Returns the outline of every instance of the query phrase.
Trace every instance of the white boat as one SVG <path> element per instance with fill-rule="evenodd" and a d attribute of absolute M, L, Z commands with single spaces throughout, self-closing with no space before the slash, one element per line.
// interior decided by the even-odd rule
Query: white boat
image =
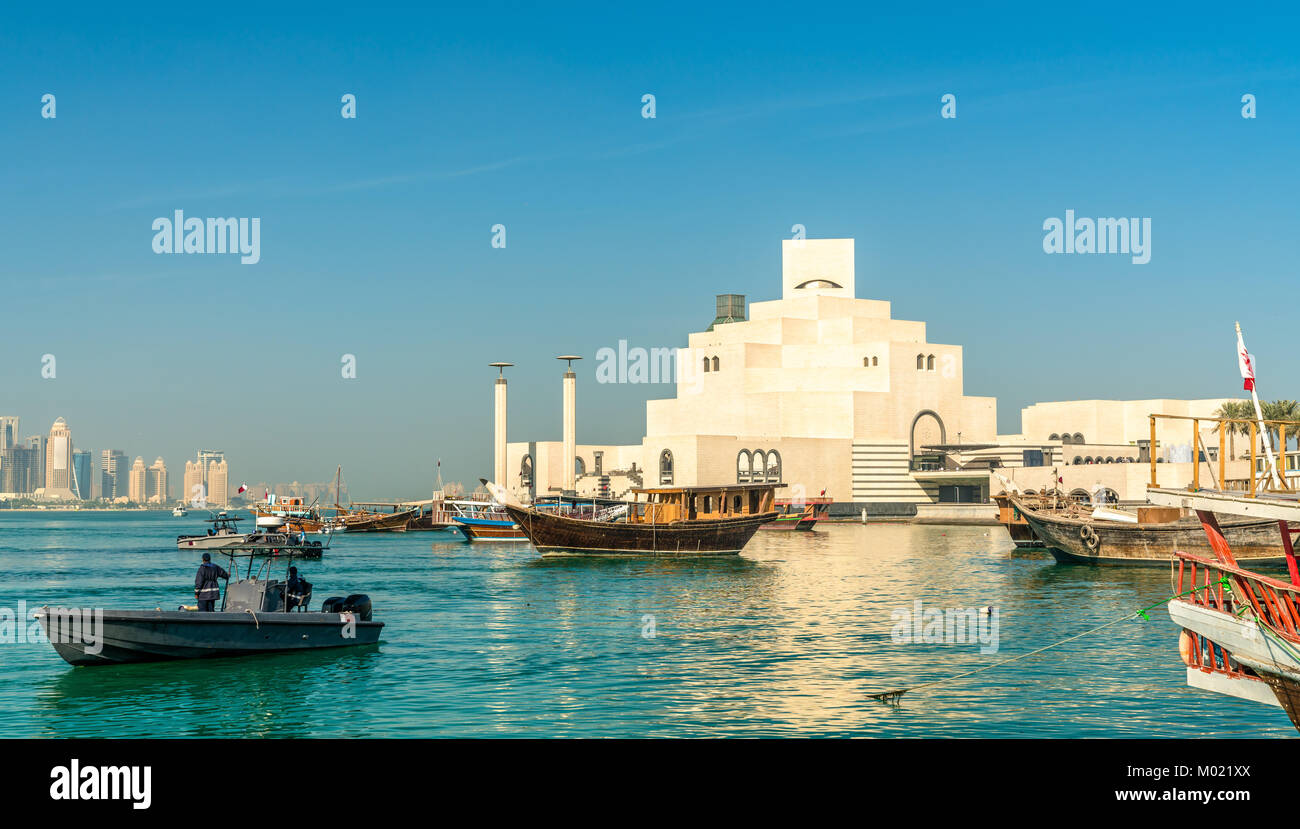
<path fill-rule="evenodd" d="M 172 511 L 172 515 L 175 517 L 185 517 L 188 512 L 184 504 L 178 504 Z"/>
<path fill-rule="evenodd" d="M 206 521 L 212 525 L 204 535 L 181 535 L 177 537 L 177 548 L 182 550 L 195 549 L 216 549 L 239 545 L 248 541 L 253 534 L 240 533 L 236 523 L 242 519 L 236 516 L 230 516 L 223 510 Z"/>

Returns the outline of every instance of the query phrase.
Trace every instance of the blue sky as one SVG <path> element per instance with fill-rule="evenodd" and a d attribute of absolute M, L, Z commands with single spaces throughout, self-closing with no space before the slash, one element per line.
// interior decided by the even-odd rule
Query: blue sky
<path fill-rule="evenodd" d="M 596 385 L 594 353 L 605 345 L 680 346 L 712 320 L 714 293 L 737 292 L 759 301 L 779 294 L 780 242 L 797 222 L 813 237 L 856 237 L 858 296 L 892 300 L 895 317 L 926 320 L 931 341 L 964 345 L 966 393 L 997 396 L 1001 430 L 1017 432 L 1020 407 L 1046 399 L 1228 396 L 1238 391 L 1232 321 L 1242 321 L 1266 397 L 1299 397 L 1300 372 L 1287 357 L 1298 294 L 1294 249 L 1300 96 L 1294 19 L 1169 7 L 1034 5 L 993 14 L 974 8 L 901 17 L 856 6 L 586 7 L 392 9 L 314 4 L 294 13 L 164 4 L 118 20 L 96 5 L 7 12 L 0 34 L 0 240 L 5 312 L 0 324 L 0 408 L 33 434 L 65 416 L 79 446 L 165 459 L 175 471 L 199 446 L 225 448 L 238 480 L 327 480 L 340 462 L 356 497 L 408 496 L 426 491 L 438 456 L 448 479 L 474 480 L 490 468 L 492 360 L 511 360 L 512 439 L 559 439 L 561 353 L 579 353 L 579 441 L 636 443 L 644 432 L 644 399 L 671 395 L 671 386 Z M 1125 256 L 1046 256 L 1041 223 L 1070 209 L 1078 215 L 1151 217 L 1152 262 L 1137 267 Z M 235 256 L 154 255 L 151 222 L 179 208 L 189 216 L 261 217 L 261 263 L 244 267 Z M 957 95 L 958 118 L 939 118 L 943 94 Z M 357 119 L 339 117 L 344 92 L 357 95 Z M 40 118 L 42 94 L 57 95 L 57 119 Z M 357 355 L 357 379 L 340 378 L 342 354 Z M 1240 117 L 1244 93 L 1257 96 L 1258 118 Z M 44 353 L 57 356 L 57 378 L 39 376 Z M 640 117 L 644 93 L 656 95 L 657 118 Z M 507 226 L 507 248 L 490 246 L 495 223 Z"/>

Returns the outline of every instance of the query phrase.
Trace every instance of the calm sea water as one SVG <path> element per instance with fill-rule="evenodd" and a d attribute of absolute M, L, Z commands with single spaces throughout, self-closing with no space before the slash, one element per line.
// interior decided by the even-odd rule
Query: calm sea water
<path fill-rule="evenodd" d="M 870 699 L 867 694 L 950 676 L 1046 645 L 1163 599 L 1171 593 L 1168 572 L 1057 565 L 1043 552 L 1017 552 L 1002 528 L 845 524 L 802 534 L 760 532 L 739 559 L 694 561 L 541 558 L 527 545 L 437 541 L 432 533 L 338 536 L 322 561 L 300 565 L 315 587 L 315 599 L 366 591 L 386 626 L 380 646 L 329 652 L 92 668 L 70 668 L 46 642 L 1 644 L 0 737 L 111 737 L 766 736 L 995 737 L 1294 736 L 1282 710 L 1188 689 L 1177 653 L 1177 630 L 1161 608 L 1146 622 L 1126 622 L 1031 658 L 966 679 L 907 694 L 896 707 Z M 0 606 L 56 604 L 145 610 L 191 602 L 197 555 L 174 550 L 175 534 L 200 530 L 201 522 L 164 513 L 0 513 Z M 916 599 L 933 608 L 997 607 L 1000 651 L 987 656 L 971 644 L 899 644 L 891 640 L 895 610 L 912 608 Z M 654 619 L 654 637 L 645 636 L 647 614 Z"/>

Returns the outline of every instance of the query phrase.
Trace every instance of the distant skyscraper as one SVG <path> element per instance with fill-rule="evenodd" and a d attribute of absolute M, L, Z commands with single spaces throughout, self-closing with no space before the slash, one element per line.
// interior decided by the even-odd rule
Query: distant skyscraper
<path fill-rule="evenodd" d="M 101 451 L 101 488 L 100 497 L 107 500 L 128 496 L 128 481 L 129 473 L 128 458 L 121 450 L 111 449 L 106 449 Z"/>
<path fill-rule="evenodd" d="M 207 468 L 207 491 L 209 503 L 219 506 L 225 506 L 229 504 L 228 481 L 228 467 L 224 458 L 219 461 L 211 461 Z"/>
<path fill-rule="evenodd" d="M 196 499 L 201 499 L 199 503 L 206 502 L 207 493 L 202 466 L 201 462 L 186 461 L 184 473 L 182 499 L 188 502 L 196 502 Z"/>
<path fill-rule="evenodd" d="M 44 471 L 39 449 L 30 446 L 16 445 L 0 453 L 0 492 L 12 493 L 21 495 L 30 494 L 43 485 Z"/>
<path fill-rule="evenodd" d="M 21 491 L 15 487 L 18 458 L 13 451 L 18 448 L 19 420 L 18 416 L 0 416 L 0 492 L 17 493 Z"/>
<path fill-rule="evenodd" d="M 46 473 L 47 437 L 43 435 L 33 435 L 26 438 L 26 444 L 31 453 L 30 461 L 33 465 L 30 487 L 27 492 L 33 492 L 37 489 L 45 487 Z"/>
<path fill-rule="evenodd" d="M 76 497 L 73 491 L 74 480 L 73 459 L 73 443 L 70 431 L 64 419 L 60 417 L 54 423 L 50 431 L 46 451 L 45 497 L 71 499 Z"/>
<path fill-rule="evenodd" d="M 166 467 L 162 458 L 158 457 L 152 466 L 148 468 L 146 476 L 146 497 L 149 503 L 166 503 L 169 499 L 169 490 Z"/>
<path fill-rule="evenodd" d="M 20 418 L 17 416 L 0 416 L 0 453 L 19 444 L 19 422 Z"/>
<path fill-rule="evenodd" d="M 74 491 L 78 498 L 89 501 L 93 496 L 92 452 L 88 450 L 73 450 L 73 465 L 75 486 Z"/>
<path fill-rule="evenodd" d="M 139 504 L 144 504 L 147 500 L 147 471 L 142 458 L 137 456 L 130 470 L 129 477 L 129 489 L 128 496 L 130 501 Z"/>
<path fill-rule="evenodd" d="M 208 473 L 210 466 L 213 462 L 221 462 L 225 461 L 224 451 L 216 450 L 199 450 L 197 453 L 197 461 L 202 473 L 202 478 L 203 482 L 208 488 L 210 494 L 210 483 L 208 479 Z"/>

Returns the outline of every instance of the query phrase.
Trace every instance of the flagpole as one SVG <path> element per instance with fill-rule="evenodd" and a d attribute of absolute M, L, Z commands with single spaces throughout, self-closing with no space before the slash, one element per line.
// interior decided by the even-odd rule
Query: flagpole
<path fill-rule="evenodd" d="M 1269 431 L 1264 422 L 1261 406 L 1256 389 L 1255 378 L 1251 378 L 1250 389 L 1253 404 L 1257 420 L 1259 424 L 1266 456 L 1268 463 L 1271 480 L 1275 488 L 1281 489 L 1281 483 L 1278 476 L 1276 463 L 1272 449 Z M 1239 322 L 1235 322 L 1240 349 L 1244 350 L 1244 341 Z M 1251 472 L 1252 478 L 1255 472 L 1252 468 Z M 1251 368 L 1253 373 L 1253 359 Z"/>

